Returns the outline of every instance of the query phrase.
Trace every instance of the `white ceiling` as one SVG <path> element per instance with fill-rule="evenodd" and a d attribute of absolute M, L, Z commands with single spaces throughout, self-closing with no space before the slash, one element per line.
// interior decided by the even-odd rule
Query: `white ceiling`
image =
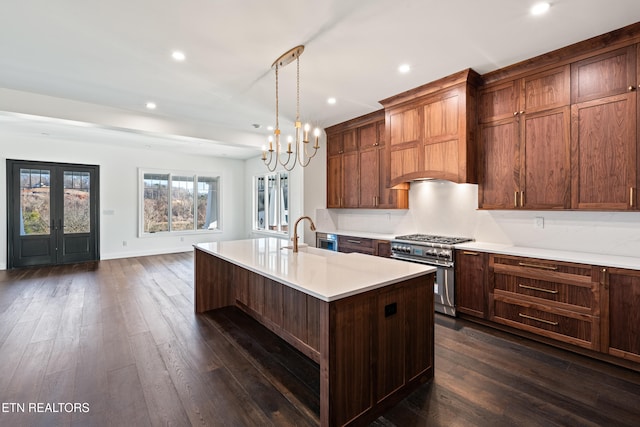
<path fill-rule="evenodd" d="M 381 108 L 377 101 L 469 67 L 482 74 L 549 51 L 640 21 L 640 0 L 556 0 L 546 15 L 534 17 L 527 12 L 535 0 L 112 0 L 0 0 L 0 86 L 16 101 L 20 94 L 39 94 L 58 100 L 49 111 L 24 102 L 0 100 L 0 110 L 57 117 L 95 123 L 93 128 L 56 123 L 56 131 L 64 136 L 80 130 L 82 139 L 99 128 L 104 142 L 124 128 L 146 145 L 162 134 L 158 148 L 185 151 L 187 146 L 204 154 L 222 154 L 238 158 L 256 156 L 275 120 L 275 78 L 270 66 L 278 56 L 300 43 L 306 46 L 301 59 L 301 119 L 323 128 Z M 281 70 L 281 125 L 295 117 L 295 68 L 293 63 Z M 0 114 L 0 123 L 4 130 L 45 133 L 54 122 L 38 120 L 34 125 L 27 115 Z M 172 50 L 182 50 L 188 59 L 181 63 L 171 60 Z M 120 117 L 127 116 L 148 119 L 145 126 L 131 124 Z M 405 62 L 413 67 L 409 74 L 400 74 L 396 67 Z M 146 101 L 155 101 L 159 107 L 152 112 L 145 109 Z M 89 105 L 94 112 L 90 117 L 77 105 Z M 330 95 L 338 100 L 332 107 L 325 102 Z M 113 119 L 114 111 L 120 112 L 119 120 Z"/>

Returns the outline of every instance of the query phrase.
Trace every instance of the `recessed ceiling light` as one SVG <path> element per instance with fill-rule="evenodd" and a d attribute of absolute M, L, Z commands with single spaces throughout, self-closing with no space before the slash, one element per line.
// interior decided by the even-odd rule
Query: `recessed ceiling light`
<path fill-rule="evenodd" d="M 156 109 L 157 105 L 153 102 L 147 102 L 146 104 L 146 108 L 152 110 Z"/>
<path fill-rule="evenodd" d="M 530 12 L 533 15 L 539 15 L 543 14 L 548 11 L 550 7 L 550 3 L 546 2 L 542 2 L 536 4 L 531 7 Z"/>
<path fill-rule="evenodd" d="M 272 131 L 274 130 L 274 127 L 272 126 L 267 126 L 267 130 Z"/>
<path fill-rule="evenodd" d="M 179 51 L 173 51 L 172 54 L 172 58 L 175 60 L 180 62 L 185 60 L 186 58 L 185 54 L 183 52 Z"/>
<path fill-rule="evenodd" d="M 409 64 L 403 64 L 399 66 L 398 69 L 399 72 L 405 74 L 403 73 L 408 73 L 411 69 L 411 68 Z"/>
<path fill-rule="evenodd" d="M 335 99 L 337 98 L 331 97 L 327 99 L 327 103 L 331 105 L 336 104 L 337 100 Z"/>

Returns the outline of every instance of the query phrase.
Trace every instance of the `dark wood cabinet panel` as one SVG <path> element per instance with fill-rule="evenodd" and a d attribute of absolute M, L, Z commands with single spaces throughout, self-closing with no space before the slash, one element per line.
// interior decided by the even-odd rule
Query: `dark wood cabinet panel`
<path fill-rule="evenodd" d="M 343 154 L 342 159 L 343 189 L 342 203 L 341 207 L 346 208 L 359 208 L 359 200 L 360 180 L 358 164 L 358 151 L 353 151 L 348 153 Z"/>
<path fill-rule="evenodd" d="M 486 253 L 464 250 L 456 250 L 455 274 L 456 293 L 455 291 L 456 311 L 480 318 L 487 318 L 487 291 L 488 256 Z"/>
<path fill-rule="evenodd" d="M 393 147 L 399 145 L 404 145 L 410 143 L 418 143 L 420 135 L 419 133 L 421 120 L 420 115 L 420 109 L 416 107 L 412 107 L 414 108 L 402 109 L 389 113 L 387 124 L 388 128 L 389 144 Z"/>
<path fill-rule="evenodd" d="M 481 125 L 480 132 L 483 151 L 481 173 L 481 181 L 479 187 L 479 206 L 484 209 L 507 209 L 516 208 L 518 204 L 519 178 L 519 162 L 518 123 L 512 119 L 507 119 L 502 121 L 489 123 Z"/>
<path fill-rule="evenodd" d="M 484 209 L 570 209 L 571 170 L 570 153 L 569 66 L 563 66 L 542 72 L 532 74 L 510 82 L 495 84 L 481 90 L 481 117 L 480 134 L 483 159 L 481 166 L 481 177 L 479 189 L 479 206 Z"/>
<path fill-rule="evenodd" d="M 390 184 L 394 186 L 411 180 L 427 178 L 448 180 L 460 183 L 477 183 L 476 112 L 476 88 L 479 83 L 479 76 L 471 68 L 381 101 L 385 108 L 390 172 Z"/>
<path fill-rule="evenodd" d="M 522 164 L 519 189 L 523 193 L 520 207 L 532 209 L 568 209 L 570 205 L 570 113 L 569 106 L 536 113 L 528 113 L 521 118 L 524 122 L 522 131 L 524 132 L 524 149 L 520 150 L 522 158 Z"/>
<path fill-rule="evenodd" d="M 517 111 L 529 114 L 570 105 L 570 67 L 567 65 L 522 78 L 523 101 Z"/>
<path fill-rule="evenodd" d="M 327 208 L 408 209 L 408 185 L 395 189 L 390 189 L 390 176 L 386 153 L 384 111 L 379 111 L 327 128 L 328 146 L 333 141 L 340 144 L 340 149 L 328 147 L 329 155 L 327 161 Z"/>
<path fill-rule="evenodd" d="M 378 341 L 377 386 L 376 401 L 380 401 L 404 385 L 405 381 L 404 363 L 405 357 L 405 336 L 400 332 L 404 330 L 406 311 L 406 303 L 403 295 L 404 291 L 402 287 L 378 294 L 376 314 L 378 328 Z"/>
<path fill-rule="evenodd" d="M 365 238 L 343 235 L 338 235 L 338 251 L 345 253 L 349 253 L 354 252 L 372 255 L 375 255 L 375 249 L 374 240 L 369 238 Z"/>
<path fill-rule="evenodd" d="M 635 44 L 624 48 L 600 54 L 572 64 L 571 69 L 572 103 L 576 104 L 591 100 L 603 98 L 636 90 L 638 82 L 636 63 L 636 57 L 637 53 Z"/>
<path fill-rule="evenodd" d="M 637 187 L 637 135 L 636 122 L 637 103 L 635 91 L 623 94 L 572 105 L 572 165 L 571 169 L 572 181 L 572 207 L 579 209 L 618 210 L 638 209 L 634 194 Z"/>
<path fill-rule="evenodd" d="M 478 107 L 479 123 L 485 123 L 494 122 L 511 118 L 519 111 L 519 96 L 520 87 L 517 83 L 517 81 L 513 81 L 502 82 L 483 89 L 478 96 Z"/>
<path fill-rule="evenodd" d="M 425 286 L 423 286 L 425 278 L 412 279 L 405 287 L 404 299 L 405 313 L 406 358 L 405 365 L 405 382 L 413 381 L 433 370 L 434 358 L 433 348 L 434 336 L 433 324 L 434 320 L 434 310 L 428 310 L 424 307 L 433 307 L 434 301 L 434 276 L 430 275 Z M 430 353 L 424 349 L 431 349 Z"/>
<path fill-rule="evenodd" d="M 326 197 L 327 199 L 327 208 L 338 208 L 342 207 L 343 191 L 342 187 L 343 177 L 342 171 L 343 169 L 341 155 L 327 157 L 327 187 L 326 185 L 327 193 Z"/>
<path fill-rule="evenodd" d="M 608 324 L 602 350 L 612 355 L 640 363 L 640 271 L 614 268 L 605 268 L 603 280 L 604 292 L 606 296 L 602 301 L 608 314 Z"/>
<path fill-rule="evenodd" d="M 279 283 L 269 279 L 264 278 L 264 317 L 276 325 L 282 325 L 283 321 L 283 286 Z"/>
<path fill-rule="evenodd" d="M 489 318 L 493 321 L 574 345 L 594 350 L 600 350 L 601 341 L 600 302 L 600 284 L 592 266 L 588 265 L 502 255 L 491 254 L 489 263 L 491 272 Z"/>
<path fill-rule="evenodd" d="M 359 150 L 359 176 L 360 180 L 359 207 L 364 208 L 377 208 L 380 195 L 380 157 L 379 150 L 374 146 Z"/>

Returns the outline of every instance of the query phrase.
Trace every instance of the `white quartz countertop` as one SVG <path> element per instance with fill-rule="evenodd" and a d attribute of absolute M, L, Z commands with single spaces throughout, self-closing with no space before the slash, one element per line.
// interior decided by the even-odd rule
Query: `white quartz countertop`
<path fill-rule="evenodd" d="M 259 238 L 255 239 L 201 243 L 193 246 L 198 249 L 313 296 L 321 300 L 329 302 L 434 272 L 437 268 L 425 265 L 356 253 L 342 253 L 301 245 L 298 254 L 284 247 L 291 243 L 285 240 L 274 238 Z"/>
<path fill-rule="evenodd" d="M 640 257 L 635 257 L 593 253 L 573 251 L 569 251 L 535 248 L 502 244 L 487 243 L 479 242 L 468 242 L 454 246 L 459 250 L 470 250 L 494 253 L 498 254 L 520 256 L 586 264 L 598 266 L 622 268 L 640 270 Z"/>

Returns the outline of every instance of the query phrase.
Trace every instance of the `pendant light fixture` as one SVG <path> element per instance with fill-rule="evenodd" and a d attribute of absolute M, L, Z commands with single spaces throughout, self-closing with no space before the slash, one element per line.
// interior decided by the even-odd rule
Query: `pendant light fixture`
<path fill-rule="evenodd" d="M 304 45 L 300 45 L 288 51 L 279 57 L 271 66 L 275 69 L 276 107 L 276 120 L 273 138 L 269 137 L 269 148 L 263 150 L 262 159 L 270 172 L 273 172 L 280 165 L 289 172 L 299 163 L 301 167 L 306 167 L 316 154 L 319 147 L 320 128 L 314 129 L 314 140 L 313 151 L 310 155 L 308 150 L 310 126 L 307 122 L 303 129 L 300 119 L 300 73 L 299 58 L 304 50 Z M 296 119 L 294 128 L 295 134 L 295 142 L 292 136 L 287 137 L 287 150 L 283 154 L 281 151 L 281 130 L 279 124 L 279 69 L 296 60 Z"/>

